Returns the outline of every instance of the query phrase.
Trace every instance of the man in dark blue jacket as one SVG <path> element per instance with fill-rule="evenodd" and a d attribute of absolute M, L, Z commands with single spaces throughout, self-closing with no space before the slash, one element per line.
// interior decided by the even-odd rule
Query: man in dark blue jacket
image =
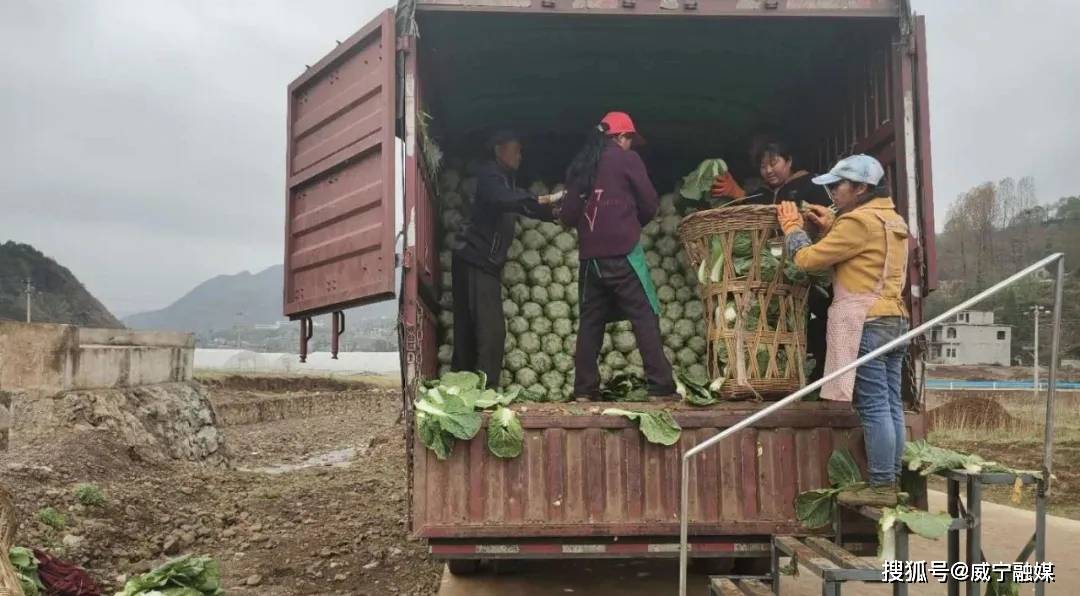
<path fill-rule="evenodd" d="M 454 324 L 454 343 L 452 369 L 456 371 L 484 371 L 489 389 L 498 387 L 503 362 L 506 327 L 502 303 L 501 277 L 510 245 L 515 236 L 516 223 L 519 215 L 547 221 L 554 221 L 552 209 L 529 192 L 516 187 L 515 175 L 522 161 L 522 147 L 519 137 L 509 130 L 495 133 L 488 144 L 494 158 L 475 170 L 477 188 L 467 224 L 459 234 L 452 265 L 452 289 Z M 551 199 L 543 197 L 545 203 Z"/>

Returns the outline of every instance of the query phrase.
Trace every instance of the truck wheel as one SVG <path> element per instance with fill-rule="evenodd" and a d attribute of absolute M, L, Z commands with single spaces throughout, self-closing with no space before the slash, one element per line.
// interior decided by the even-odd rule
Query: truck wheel
<path fill-rule="evenodd" d="M 452 575 L 459 576 L 473 575 L 478 572 L 480 560 L 476 559 L 452 559 L 447 561 L 448 567 Z"/>
<path fill-rule="evenodd" d="M 521 571 L 523 561 L 515 559 L 495 559 L 487 561 L 492 573 L 496 575 L 508 575 L 518 573 Z"/>

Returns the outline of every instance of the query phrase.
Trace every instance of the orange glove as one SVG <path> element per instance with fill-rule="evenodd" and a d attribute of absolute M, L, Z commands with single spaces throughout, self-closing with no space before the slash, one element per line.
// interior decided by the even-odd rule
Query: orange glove
<path fill-rule="evenodd" d="M 710 193 L 713 198 L 717 198 L 726 197 L 738 199 L 745 197 L 746 193 L 733 178 L 729 171 L 723 175 L 716 178 L 711 188 Z"/>
<path fill-rule="evenodd" d="M 784 201 L 778 206 L 777 213 L 778 220 L 785 236 L 797 230 L 803 229 L 804 225 L 803 217 L 795 203 L 790 201 Z"/>

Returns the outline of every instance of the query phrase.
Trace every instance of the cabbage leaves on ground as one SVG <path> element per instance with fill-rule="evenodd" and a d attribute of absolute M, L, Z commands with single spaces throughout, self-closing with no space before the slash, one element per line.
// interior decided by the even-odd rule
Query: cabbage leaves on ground
<path fill-rule="evenodd" d="M 626 373 L 615 374 L 610 381 L 602 385 L 600 392 L 600 400 L 605 401 L 640 402 L 648 401 L 648 397 L 645 379 L 637 375 Z"/>
<path fill-rule="evenodd" d="M 40 580 L 38 573 L 38 561 L 31 549 L 16 546 L 10 548 L 8 553 L 9 561 L 14 568 L 17 580 L 25 596 L 38 596 L 45 593 L 45 587 Z"/>
<path fill-rule="evenodd" d="M 115 596 L 201 596 L 221 596 L 225 594 L 221 584 L 221 573 L 218 563 L 209 556 L 186 555 L 169 561 L 147 573 L 129 579 L 122 590 Z"/>
<path fill-rule="evenodd" d="M 695 406 L 709 406 L 719 402 L 707 378 L 701 376 L 699 371 L 691 371 L 687 369 L 675 369 L 675 380 L 677 392 L 688 403 Z"/>
<path fill-rule="evenodd" d="M 794 503 L 797 520 L 810 529 L 825 527 L 833 521 L 834 500 L 839 493 L 866 487 L 857 463 L 846 449 L 836 449 L 828 461 L 828 474 L 831 487 L 806 491 L 798 495 Z M 879 544 L 879 556 L 884 560 L 895 559 L 895 525 L 902 522 L 911 532 L 928 539 L 937 539 L 944 535 L 953 520 L 947 513 L 933 513 L 900 505 L 882 508 L 882 515 L 878 522 Z"/>
<path fill-rule="evenodd" d="M 863 485 L 860 472 L 857 464 L 847 449 L 838 449 L 833 451 L 828 462 L 828 474 L 831 487 L 803 492 L 796 498 L 795 505 L 796 516 L 803 525 L 811 529 L 823 527 L 832 522 L 833 506 L 833 499 L 844 490 L 850 490 Z"/>
<path fill-rule="evenodd" d="M 623 416 L 637 423 L 640 430 L 648 442 L 668 446 L 676 444 L 681 434 L 681 428 L 668 410 L 644 411 L 632 411 L 615 408 L 608 408 L 603 411 L 602 415 L 617 416 Z"/>
<path fill-rule="evenodd" d="M 943 512 L 934 514 L 929 512 L 901 505 L 894 508 L 883 508 L 878 524 L 879 550 L 879 558 L 883 561 L 896 559 L 895 549 L 896 539 L 896 525 L 901 522 L 912 532 L 926 539 L 936 540 L 945 535 L 951 525 L 952 519 L 948 513 Z"/>
<path fill-rule="evenodd" d="M 963 470 L 970 473 L 996 472 L 1005 473 L 1018 473 L 1020 472 L 992 461 L 987 461 L 977 455 L 964 453 L 932 445 L 924 440 L 906 442 L 904 451 L 903 460 L 908 470 L 927 476 L 945 470 Z"/>

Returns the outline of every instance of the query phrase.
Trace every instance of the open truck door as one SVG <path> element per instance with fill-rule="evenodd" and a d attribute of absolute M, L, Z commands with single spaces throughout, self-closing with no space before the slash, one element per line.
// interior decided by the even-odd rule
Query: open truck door
<path fill-rule="evenodd" d="M 915 131 L 916 139 L 917 163 L 919 184 L 918 189 L 921 214 L 920 226 L 923 234 L 922 242 L 923 288 L 923 297 L 938 288 L 938 279 L 934 203 L 928 84 L 928 73 L 925 17 L 920 15 L 914 18 L 914 28 L 915 50 L 913 56 L 914 63 L 915 107 L 918 125 Z"/>
<path fill-rule="evenodd" d="M 314 315 L 333 313 L 332 348 L 336 358 L 338 338 L 344 327 L 344 309 L 395 297 L 395 124 L 396 112 L 394 12 L 387 10 L 336 48 L 288 86 L 288 103 L 286 172 L 287 180 L 283 314 L 301 322 L 301 362 L 305 358 Z"/>

